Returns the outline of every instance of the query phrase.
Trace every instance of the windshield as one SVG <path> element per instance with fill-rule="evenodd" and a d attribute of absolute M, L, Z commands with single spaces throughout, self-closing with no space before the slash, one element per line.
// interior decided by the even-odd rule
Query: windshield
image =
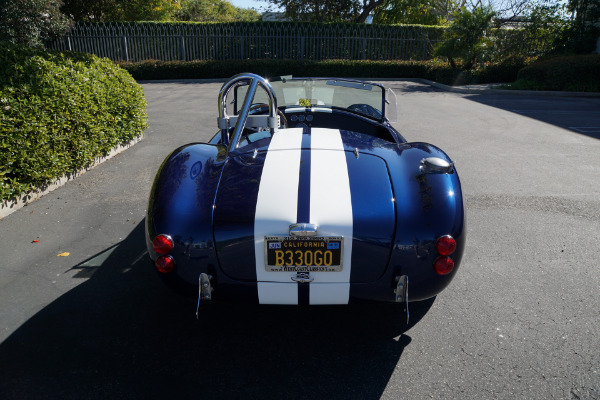
<path fill-rule="evenodd" d="M 394 108 L 393 113 L 395 113 L 395 98 L 393 106 L 386 104 L 385 88 L 378 84 L 343 79 L 321 78 L 298 78 L 283 77 L 270 83 L 276 94 L 278 106 L 288 109 L 299 107 L 331 108 L 333 107 L 345 109 L 368 117 L 382 121 L 384 112 L 389 115 L 389 111 Z M 240 108 L 247 90 L 248 86 L 241 86 L 236 89 L 234 104 L 235 114 Z M 253 103 L 268 103 L 267 95 L 262 91 L 257 91 Z"/>

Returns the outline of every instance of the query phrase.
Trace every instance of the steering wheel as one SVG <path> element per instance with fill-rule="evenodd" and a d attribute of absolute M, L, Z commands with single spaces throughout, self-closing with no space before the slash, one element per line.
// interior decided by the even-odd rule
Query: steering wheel
<path fill-rule="evenodd" d="M 251 114 L 253 110 L 254 111 L 260 110 L 256 113 L 259 114 L 264 111 L 268 112 L 269 108 L 268 104 L 262 103 L 256 103 L 251 106 L 249 110 L 249 114 Z M 286 118 L 284 113 L 281 110 L 277 109 L 277 113 L 280 118 L 281 127 L 282 125 L 285 129 L 289 128 L 288 122 Z M 259 109 L 265 108 L 267 110 L 261 110 Z"/>

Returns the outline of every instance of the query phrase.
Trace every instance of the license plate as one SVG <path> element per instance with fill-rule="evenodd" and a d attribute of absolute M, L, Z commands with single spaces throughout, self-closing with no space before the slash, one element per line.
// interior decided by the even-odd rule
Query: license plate
<path fill-rule="evenodd" d="M 289 237 L 271 236 L 265 238 L 265 250 L 266 270 L 273 272 L 338 272 L 342 270 L 343 237 Z"/>

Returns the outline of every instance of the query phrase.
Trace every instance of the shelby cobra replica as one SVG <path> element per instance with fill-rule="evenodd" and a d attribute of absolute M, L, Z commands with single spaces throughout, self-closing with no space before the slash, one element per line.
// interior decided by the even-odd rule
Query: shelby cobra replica
<path fill-rule="evenodd" d="M 447 286 L 457 271 L 465 245 L 465 216 L 460 182 L 453 163 L 443 151 L 430 144 L 406 141 L 390 124 L 387 116 L 396 112 L 394 95 L 379 84 L 343 79 L 282 77 L 272 83 L 257 75 L 247 73 L 236 76 L 222 86 L 218 100 L 218 132 L 210 142 L 188 144 L 173 151 L 161 165 L 151 190 L 146 221 L 146 240 L 150 257 L 166 282 L 184 293 L 193 293 L 199 304 L 212 300 L 250 301 L 265 304 L 345 304 L 356 301 L 397 302 L 408 313 L 408 302 L 432 298 Z"/>

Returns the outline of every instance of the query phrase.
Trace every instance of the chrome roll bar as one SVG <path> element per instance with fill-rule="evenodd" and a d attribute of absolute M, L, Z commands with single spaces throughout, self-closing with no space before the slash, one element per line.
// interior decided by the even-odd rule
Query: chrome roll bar
<path fill-rule="evenodd" d="M 258 75 L 250 73 L 243 73 L 235 76 L 225 83 L 221 88 L 218 99 L 219 112 L 218 125 L 221 132 L 221 140 L 224 145 L 228 146 L 228 151 L 232 151 L 237 148 L 243 131 L 247 121 L 249 112 L 251 106 L 258 86 L 262 87 L 267 94 L 269 103 L 269 111 L 268 126 L 272 134 L 278 129 L 277 100 L 273 89 L 267 80 Z M 244 85 L 249 85 L 243 104 L 237 118 L 231 141 L 229 139 L 229 122 L 231 117 L 236 117 L 227 115 L 227 97 L 232 88 Z"/>

